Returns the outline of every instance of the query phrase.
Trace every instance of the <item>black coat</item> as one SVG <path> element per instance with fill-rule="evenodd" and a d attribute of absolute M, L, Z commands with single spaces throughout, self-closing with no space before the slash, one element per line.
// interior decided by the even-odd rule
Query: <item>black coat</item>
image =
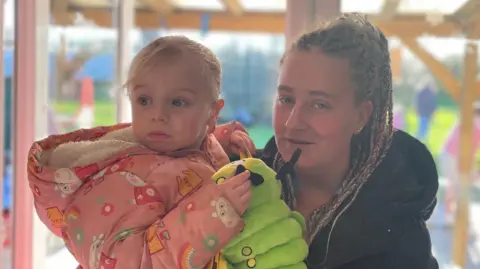
<path fill-rule="evenodd" d="M 307 261 L 309 269 L 439 269 L 436 259 L 432 256 L 430 236 L 425 223 L 431 215 L 436 203 L 436 195 L 438 187 L 438 176 L 433 158 L 427 148 L 419 141 L 402 131 L 395 131 L 392 144 L 385 158 L 362 188 L 352 205 L 338 220 L 332 232 L 327 254 L 327 238 L 331 227 L 327 227 L 320 231 L 312 243 Z M 260 154 L 260 156 L 270 167 L 277 150 L 273 137 Z"/>

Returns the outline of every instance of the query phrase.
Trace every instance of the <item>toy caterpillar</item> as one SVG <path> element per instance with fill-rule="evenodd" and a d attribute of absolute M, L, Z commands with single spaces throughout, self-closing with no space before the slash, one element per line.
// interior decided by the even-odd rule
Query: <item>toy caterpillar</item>
<path fill-rule="evenodd" d="M 213 175 L 213 179 L 217 184 L 221 184 L 230 177 L 246 170 L 250 170 L 250 178 L 252 185 L 252 196 L 250 206 L 242 217 L 245 222 L 244 230 L 225 247 L 206 268 L 211 269 L 241 269 L 245 268 L 268 269 L 278 268 L 287 269 L 307 269 L 303 261 L 308 255 L 308 246 L 303 237 L 303 233 L 305 229 L 305 220 L 298 212 L 292 211 L 281 199 L 281 183 L 277 178 L 277 174 L 261 160 L 248 156 L 225 166 Z M 291 165 L 298 159 L 300 153 L 298 150 L 295 155 L 287 165 Z"/>

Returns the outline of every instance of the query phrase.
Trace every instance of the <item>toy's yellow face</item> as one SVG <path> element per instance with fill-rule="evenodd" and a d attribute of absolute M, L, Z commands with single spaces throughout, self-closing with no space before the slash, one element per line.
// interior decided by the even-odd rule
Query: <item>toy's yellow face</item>
<path fill-rule="evenodd" d="M 227 164 L 215 173 L 212 178 L 217 184 L 221 184 L 226 180 L 232 176 L 240 173 L 246 170 L 249 170 L 251 175 L 250 178 L 252 185 L 252 196 L 250 208 L 266 203 L 274 199 L 280 199 L 281 191 L 281 185 L 280 181 L 276 179 L 276 172 L 270 168 L 260 159 L 249 157 L 251 158 L 246 158 Z"/>

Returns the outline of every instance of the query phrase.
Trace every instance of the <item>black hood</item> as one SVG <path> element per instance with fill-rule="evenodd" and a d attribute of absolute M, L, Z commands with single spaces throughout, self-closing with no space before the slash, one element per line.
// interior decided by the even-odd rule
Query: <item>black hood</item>
<path fill-rule="evenodd" d="M 388 251 L 392 244 L 399 235 L 397 231 L 412 221 L 426 221 L 431 215 L 436 204 L 436 195 L 438 188 L 438 176 L 434 160 L 430 152 L 421 142 L 404 132 L 397 130 L 394 135 L 391 147 L 381 164 L 377 167 L 369 179 L 363 186 L 355 200 L 336 222 L 335 227 L 329 226 L 320 231 L 310 248 L 311 255 L 308 260 L 309 268 L 333 268 L 367 256 Z M 268 162 L 276 151 L 275 141 L 270 141 L 263 153 Z"/>

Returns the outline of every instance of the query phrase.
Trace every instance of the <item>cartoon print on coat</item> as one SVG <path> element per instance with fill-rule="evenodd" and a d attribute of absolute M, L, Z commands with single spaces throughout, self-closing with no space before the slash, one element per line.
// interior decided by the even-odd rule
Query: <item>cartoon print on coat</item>
<path fill-rule="evenodd" d="M 153 187 L 149 185 L 142 179 L 138 176 L 131 172 L 123 171 L 119 173 L 133 186 L 134 196 L 133 203 L 138 205 L 142 205 L 150 203 L 161 202 L 163 201 L 158 191 Z"/>
<path fill-rule="evenodd" d="M 32 171 L 34 171 L 39 174 L 43 171 L 43 168 L 39 165 L 37 165 L 37 162 L 40 160 L 42 156 L 42 152 L 37 148 L 33 149 L 32 150 L 32 155 L 35 157 L 30 157 L 28 161 L 28 169 Z"/>
<path fill-rule="evenodd" d="M 187 195 L 198 187 L 203 181 L 202 177 L 194 171 L 190 170 L 183 170 L 181 175 L 177 176 L 176 178 L 178 185 L 179 194 L 183 196 Z"/>
<path fill-rule="evenodd" d="M 100 264 L 101 255 L 101 251 L 103 247 L 104 243 L 104 235 L 103 233 L 98 236 L 99 237 L 93 236 L 93 238 L 92 243 L 90 248 L 89 257 L 89 265 L 90 269 L 99 269 L 101 268 L 99 262 Z"/>
<path fill-rule="evenodd" d="M 126 157 L 128 158 L 124 158 L 115 163 L 110 166 L 109 165 L 108 173 L 114 173 L 120 171 L 126 171 L 128 167 L 129 168 L 130 168 L 134 165 L 133 158 L 131 157 Z"/>
<path fill-rule="evenodd" d="M 147 186 L 147 183 L 138 176 L 131 172 L 125 171 L 120 172 L 120 173 L 132 186 L 137 187 L 143 187 Z"/>
<path fill-rule="evenodd" d="M 157 224 L 153 224 L 147 229 L 146 234 L 148 244 L 149 252 L 152 255 L 161 251 L 165 248 L 161 240 L 156 231 L 156 229 L 158 226 Z"/>
<path fill-rule="evenodd" d="M 93 188 L 93 187 L 98 185 L 104 181 L 104 177 L 108 170 L 108 168 L 104 168 L 97 173 L 92 176 L 92 178 L 87 184 L 84 190 L 84 195 L 88 194 Z"/>
<path fill-rule="evenodd" d="M 72 170 L 67 168 L 60 168 L 54 172 L 54 181 L 56 185 L 55 189 L 60 191 L 62 192 L 61 196 L 65 198 L 66 197 L 72 194 L 81 186 L 82 182 Z"/>
<path fill-rule="evenodd" d="M 73 168 L 74 171 L 77 176 L 78 177 L 84 179 L 82 178 L 86 178 L 91 175 L 98 171 L 99 167 L 100 166 L 96 163 L 91 164 L 87 165 Z"/>
<path fill-rule="evenodd" d="M 114 269 L 116 264 L 117 260 L 112 257 L 107 256 L 107 255 L 102 252 L 101 253 L 99 264 L 99 269 Z"/>
<path fill-rule="evenodd" d="M 63 213 L 56 207 L 51 207 L 46 209 L 48 218 L 51 222 L 53 227 L 57 228 L 61 228 L 62 227 L 63 219 Z"/>
<path fill-rule="evenodd" d="M 194 259 L 195 261 L 195 257 L 197 250 L 189 243 L 185 243 L 181 249 L 181 250 L 178 255 L 178 258 L 177 262 L 180 269 L 200 269 L 203 267 L 202 266 L 195 264 Z"/>
<path fill-rule="evenodd" d="M 80 209 L 76 206 L 74 205 L 67 209 L 64 215 L 64 221 L 77 221 L 80 215 Z"/>
<path fill-rule="evenodd" d="M 241 219 L 230 202 L 226 199 L 222 197 L 220 197 L 216 200 L 211 201 L 211 206 L 215 208 L 215 212 L 211 213 L 213 218 L 218 218 L 226 227 L 231 228 L 236 226 Z"/>

